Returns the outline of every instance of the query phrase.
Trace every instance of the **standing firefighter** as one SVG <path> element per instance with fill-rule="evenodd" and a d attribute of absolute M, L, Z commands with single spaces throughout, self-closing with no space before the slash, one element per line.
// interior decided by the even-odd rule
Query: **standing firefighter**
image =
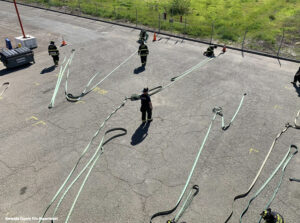
<path fill-rule="evenodd" d="M 139 48 L 138 53 L 140 55 L 141 59 L 142 67 L 145 67 L 146 65 L 147 60 L 147 56 L 149 53 L 148 47 L 143 43 L 145 42 L 142 42 Z"/>
<path fill-rule="evenodd" d="M 208 47 L 206 52 L 203 53 L 205 54 L 202 54 L 208 57 L 214 57 L 215 56 L 214 53 L 214 49 L 218 48 L 217 47 L 216 45 L 214 46 L 210 46 Z"/>
<path fill-rule="evenodd" d="M 294 77 L 293 83 L 292 81 L 291 84 L 292 82 L 295 86 L 297 84 L 297 80 L 300 84 L 300 66 L 299 68 Z"/>
<path fill-rule="evenodd" d="M 271 208 L 269 208 L 267 209 L 261 213 L 262 218 L 264 219 L 266 223 L 284 223 L 284 219 L 283 218 L 279 213 L 273 212 L 272 213 Z"/>
<path fill-rule="evenodd" d="M 49 46 L 48 47 L 48 52 L 50 56 L 52 56 L 55 66 L 58 66 L 59 58 L 59 52 L 54 42 L 55 41 L 51 41 Z"/>
<path fill-rule="evenodd" d="M 152 105 L 150 97 L 148 94 L 148 88 L 144 88 L 143 90 L 143 94 L 140 96 L 141 102 L 141 106 L 140 110 L 142 113 L 142 122 L 145 123 L 146 121 L 146 112 L 147 114 L 147 118 L 148 122 L 151 122 L 152 120 Z"/>
<path fill-rule="evenodd" d="M 139 35 L 139 42 L 138 40 L 139 43 L 146 42 L 147 42 L 148 36 L 148 35 L 146 31 L 147 30 L 144 30 L 142 29 Z"/>

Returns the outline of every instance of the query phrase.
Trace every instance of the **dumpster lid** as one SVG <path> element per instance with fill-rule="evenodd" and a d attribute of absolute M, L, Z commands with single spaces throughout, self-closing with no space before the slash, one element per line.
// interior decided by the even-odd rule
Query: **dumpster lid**
<path fill-rule="evenodd" d="M 6 58 L 8 58 L 20 55 L 25 54 L 32 52 L 29 48 L 25 47 L 22 47 L 18 48 L 10 50 L 5 48 L 1 49 L 0 54 L 4 56 Z"/>

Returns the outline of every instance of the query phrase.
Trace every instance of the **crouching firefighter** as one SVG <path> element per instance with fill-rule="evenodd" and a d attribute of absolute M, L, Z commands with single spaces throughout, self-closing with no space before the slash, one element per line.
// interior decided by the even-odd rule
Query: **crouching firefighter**
<path fill-rule="evenodd" d="M 208 47 L 206 53 L 205 51 L 203 55 L 209 57 L 215 57 L 214 50 L 215 49 L 217 48 L 216 44 L 215 46 L 210 46 Z"/>
<path fill-rule="evenodd" d="M 143 94 L 140 96 L 141 102 L 141 106 L 140 110 L 142 113 L 142 122 L 145 123 L 146 121 L 146 112 L 147 114 L 147 121 L 150 122 L 152 121 L 152 105 L 150 97 L 148 93 L 148 88 L 144 88 L 143 90 Z"/>
<path fill-rule="evenodd" d="M 145 67 L 146 65 L 147 60 L 147 56 L 149 53 L 149 51 L 147 45 L 146 46 L 144 42 L 142 42 L 139 48 L 138 53 L 140 55 L 141 59 L 142 67 Z"/>
<path fill-rule="evenodd" d="M 51 41 L 49 46 L 48 47 L 48 52 L 50 56 L 52 56 L 55 66 L 58 66 L 59 58 L 59 51 L 56 46 L 54 42 L 55 41 Z"/>
<path fill-rule="evenodd" d="M 146 32 L 147 31 L 142 29 L 140 32 L 139 37 L 138 43 L 147 42 L 148 38 L 148 33 Z"/>
<path fill-rule="evenodd" d="M 271 211 L 271 208 L 269 208 L 265 210 L 260 214 L 265 221 L 265 223 L 284 223 L 284 220 L 282 216 L 278 213 Z"/>

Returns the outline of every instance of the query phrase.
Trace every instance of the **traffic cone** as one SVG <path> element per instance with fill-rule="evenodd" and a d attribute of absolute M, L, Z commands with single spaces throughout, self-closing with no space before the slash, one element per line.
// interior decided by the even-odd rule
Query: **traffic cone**
<path fill-rule="evenodd" d="M 156 33 L 154 33 L 153 40 L 153 42 L 156 41 Z"/>
<path fill-rule="evenodd" d="M 63 38 L 62 41 L 61 47 L 64 46 L 68 45 L 67 44 L 65 40 Z"/>
<path fill-rule="evenodd" d="M 227 48 L 226 47 L 226 43 L 223 47 L 222 52 L 225 53 Z"/>

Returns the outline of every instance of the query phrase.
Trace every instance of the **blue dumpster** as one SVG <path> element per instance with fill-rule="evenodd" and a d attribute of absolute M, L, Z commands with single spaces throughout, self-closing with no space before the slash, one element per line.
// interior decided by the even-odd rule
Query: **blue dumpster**
<path fill-rule="evenodd" d="M 6 49 L 7 47 L 10 51 L 12 49 L 12 45 L 10 40 L 7 38 L 5 39 L 6 45 Z"/>

